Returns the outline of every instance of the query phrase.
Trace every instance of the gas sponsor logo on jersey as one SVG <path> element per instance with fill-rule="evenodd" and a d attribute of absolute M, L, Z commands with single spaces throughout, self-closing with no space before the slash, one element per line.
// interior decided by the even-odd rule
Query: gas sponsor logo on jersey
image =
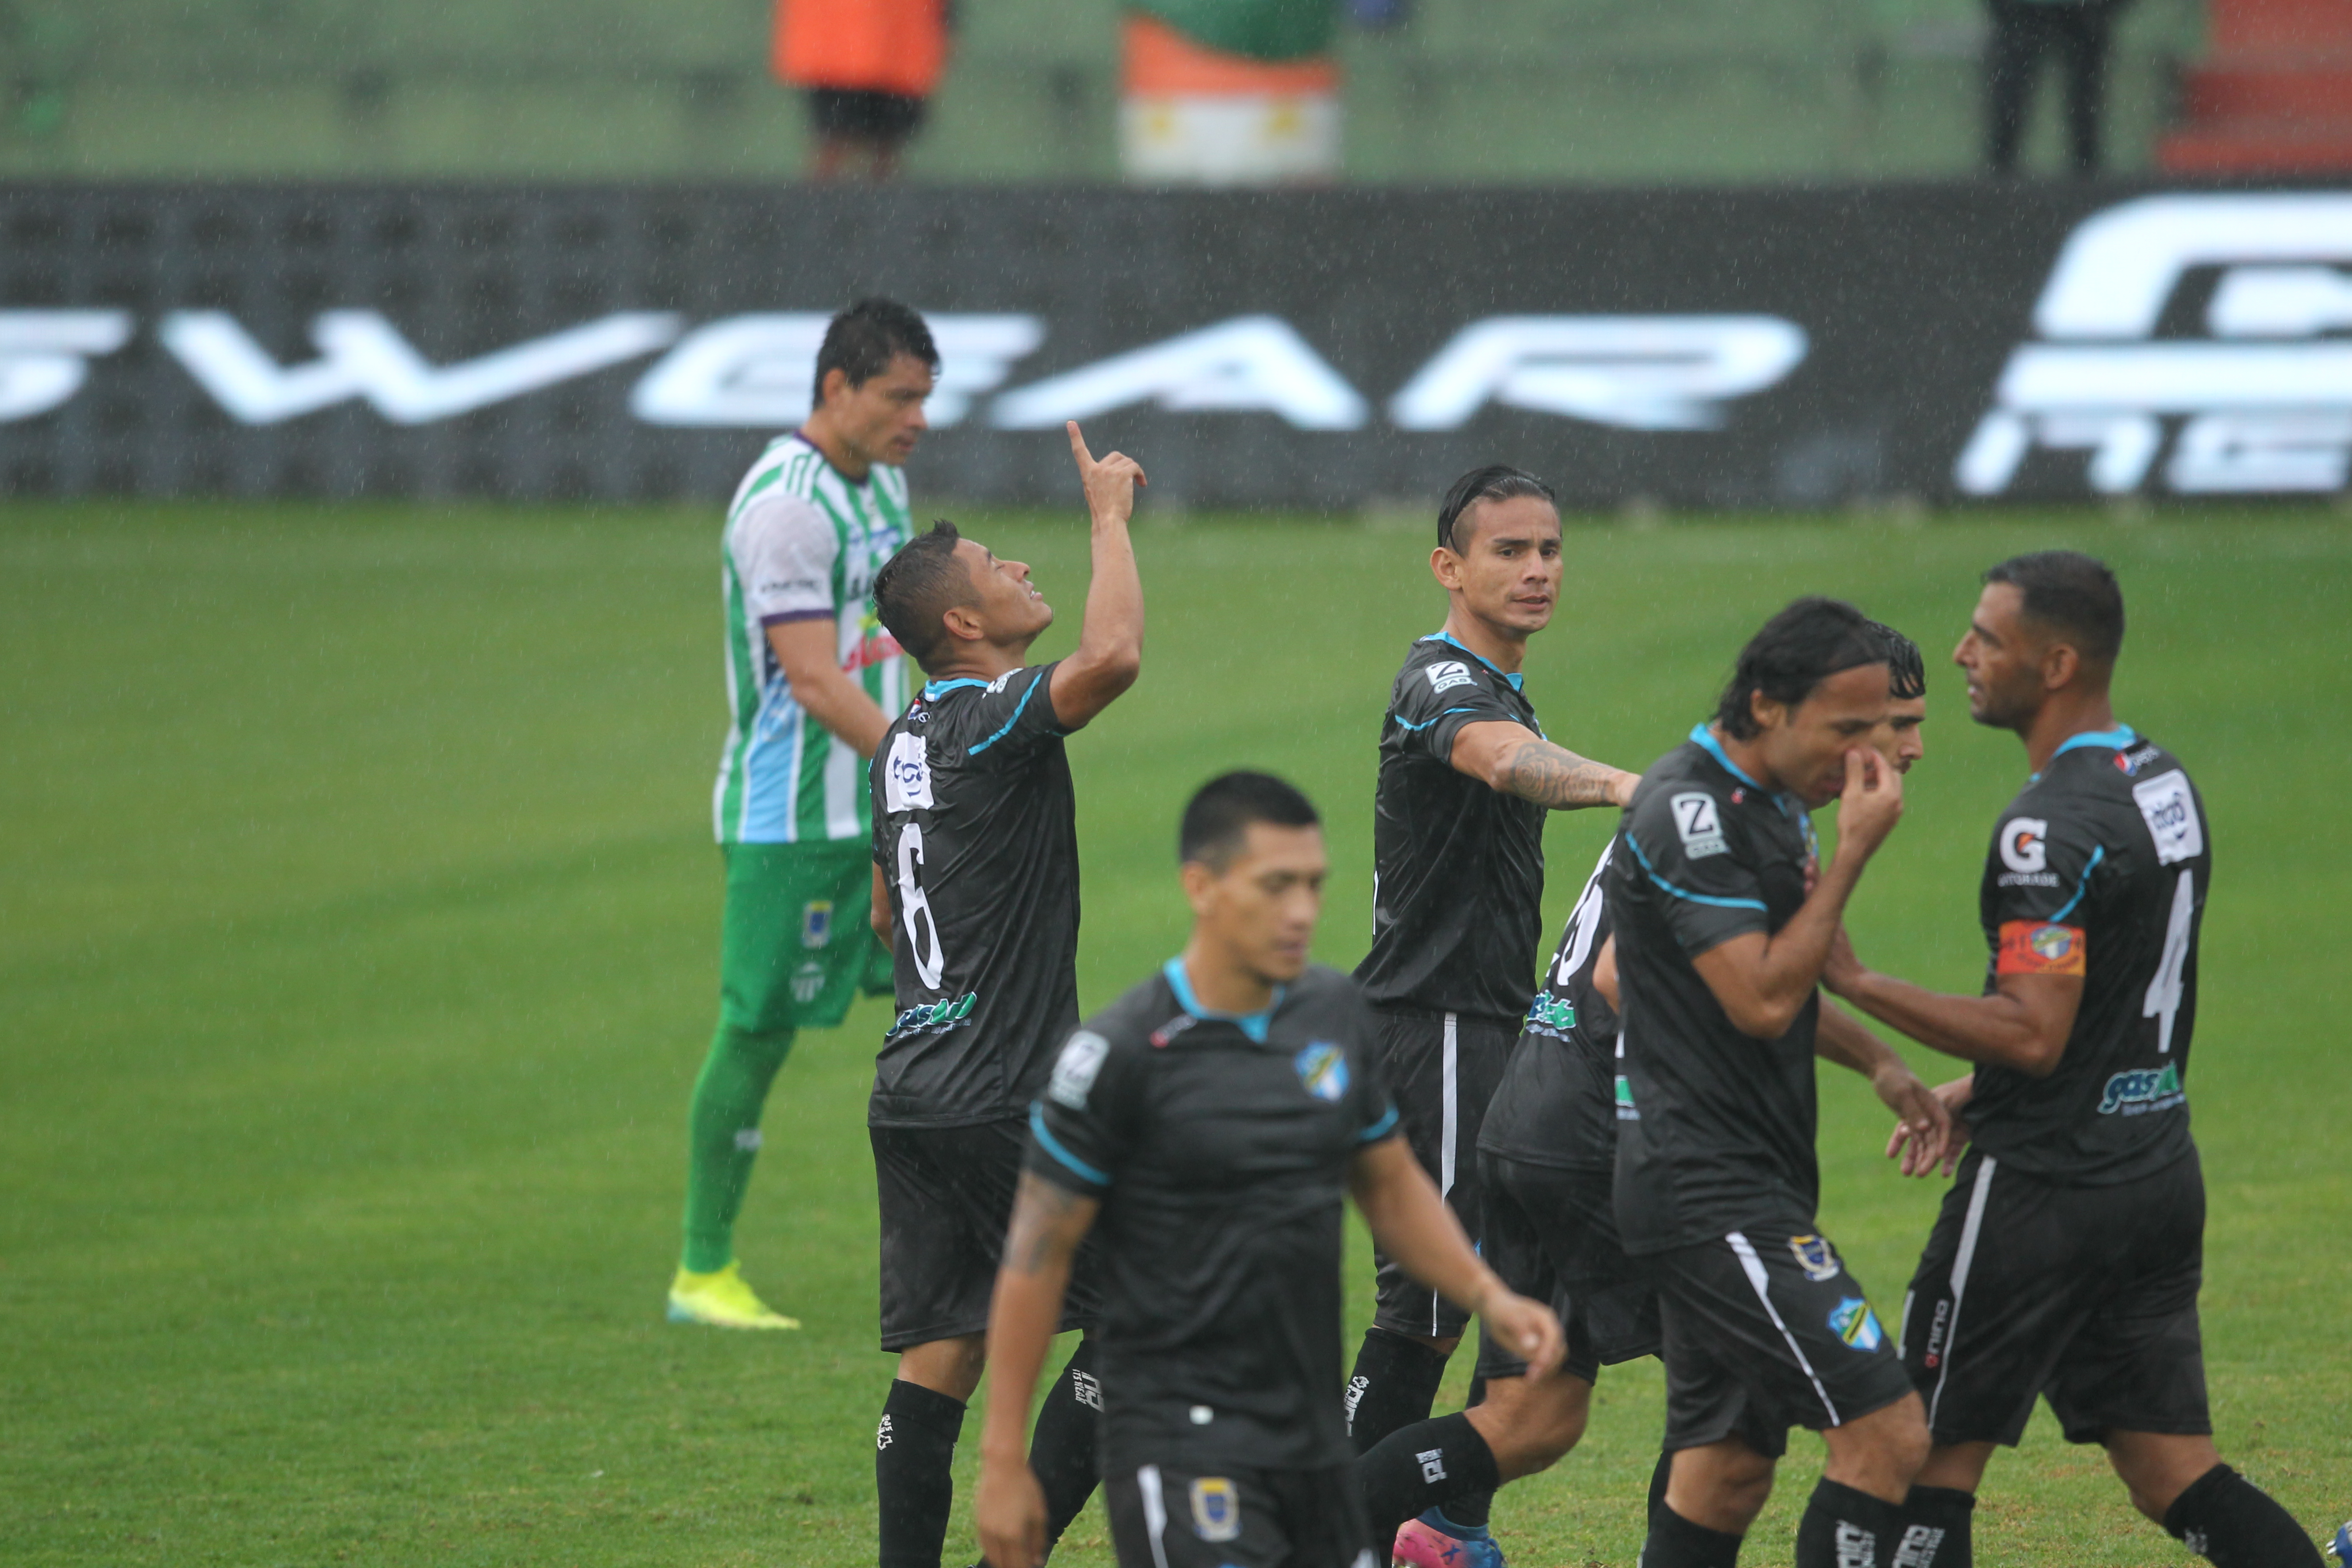
<path fill-rule="evenodd" d="M 2131 1116 L 2171 1109 L 2186 1102 L 2177 1063 L 2168 1063 L 2160 1069 L 2135 1069 L 2116 1073 L 2106 1080 L 2098 1112 Z"/>
<path fill-rule="evenodd" d="M 1203 1542 L 1224 1542 L 1235 1540 L 1241 1532 L 1242 1523 L 1237 1489 L 1229 1478 L 1205 1477 L 1192 1480 L 1189 1489 L 1194 1532 Z"/>
<path fill-rule="evenodd" d="M 2352 195 L 2336 192 L 2156 195 L 2109 206 L 2080 223 L 2061 251 L 2034 310 L 2035 340 L 2015 347 L 1977 427 L 1955 462 L 1954 479 L 1963 493 L 1990 496 L 2008 491 L 2035 450 L 2057 454 L 2098 494 L 2122 495 L 2155 486 L 2183 494 L 2338 490 L 2352 475 L 2352 343 L 2341 334 L 2352 319 Z"/>
<path fill-rule="evenodd" d="M 1842 1265 L 1832 1246 L 1825 1237 L 1815 1235 L 1803 1235 L 1790 1238 L 1788 1245 L 1798 1264 L 1808 1279 L 1816 1282 L 1823 1282 L 1835 1278 L 1841 1272 Z"/>
<path fill-rule="evenodd" d="M 1344 1054 L 1338 1045 L 1319 1041 L 1309 1044 L 1298 1051 L 1294 1059 L 1295 1068 L 1303 1085 L 1314 1096 L 1328 1102 L 1338 1102 L 1347 1091 L 1350 1077 Z"/>
<path fill-rule="evenodd" d="M 2133 785 L 2133 797 L 2154 839 L 2159 866 L 2194 858 L 2203 852 L 2202 832 L 2190 786 L 2184 772 L 2177 768 Z"/>
<path fill-rule="evenodd" d="M 2010 921 L 2000 925 L 1996 973 L 2003 974 L 2054 974 L 2081 976 L 2087 973 L 2087 935 L 2083 928 L 2036 921 Z"/>
<path fill-rule="evenodd" d="M 1616 1119 L 1620 1121 L 1640 1121 L 1640 1115 L 1635 1104 L 1629 1078 L 1620 1073 L 1614 1079 L 1614 1106 Z"/>
<path fill-rule="evenodd" d="M 1075 1110 L 1085 1110 L 1088 1094 L 1107 1054 L 1109 1044 L 1105 1037 L 1089 1030 L 1076 1031 L 1066 1044 L 1052 1072 L 1047 1093 L 1055 1101 Z"/>
<path fill-rule="evenodd" d="M 1884 1342 L 1883 1328 L 1865 1299 L 1849 1297 L 1842 1299 L 1828 1315 L 1827 1324 L 1845 1344 L 1861 1352 L 1876 1351 Z"/>
<path fill-rule="evenodd" d="M 1434 693 L 1442 693 L 1454 688 L 1473 684 L 1473 678 L 1465 662 L 1457 660 L 1447 660 L 1426 667 L 1424 673 Z"/>
<path fill-rule="evenodd" d="M 885 787 L 887 810 L 895 813 L 934 807 L 930 769 L 928 764 L 927 738 L 902 731 L 893 737 L 890 752 L 885 765 Z M 918 707 L 918 714 L 927 711 Z"/>
<path fill-rule="evenodd" d="M 942 1033 L 966 1026 L 976 1005 L 976 993 L 969 993 L 959 998 L 944 998 L 935 1003 L 921 1005 L 903 1010 L 886 1037 L 886 1042 L 912 1035 L 931 1032 Z"/>
<path fill-rule="evenodd" d="M 1704 791 L 1690 791 L 1676 794 L 1670 798 L 1670 809 L 1688 858 L 1709 857 L 1727 852 L 1727 846 L 1724 837 L 1715 797 Z"/>
<path fill-rule="evenodd" d="M 1573 1004 L 1549 992 L 1540 992 L 1534 998 L 1523 1026 L 1527 1032 L 1565 1039 L 1577 1025 L 1577 1014 Z"/>

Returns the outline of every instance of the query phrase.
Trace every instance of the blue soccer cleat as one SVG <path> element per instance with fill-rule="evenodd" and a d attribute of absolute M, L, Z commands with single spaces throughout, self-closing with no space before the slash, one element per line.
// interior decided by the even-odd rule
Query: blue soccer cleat
<path fill-rule="evenodd" d="M 2328 1553 L 2344 1568 L 2352 1568 L 2352 1521 L 2347 1521 L 2336 1532 L 2327 1550 Z"/>

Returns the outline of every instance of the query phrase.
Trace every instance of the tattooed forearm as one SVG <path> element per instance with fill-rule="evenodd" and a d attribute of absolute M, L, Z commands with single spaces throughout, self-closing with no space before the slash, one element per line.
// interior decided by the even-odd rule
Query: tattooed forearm
<path fill-rule="evenodd" d="M 1547 741 L 1537 739 L 1525 742 L 1512 754 L 1505 782 L 1507 792 L 1551 809 L 1566 809 L 1621 803 L 1630 791 L 1633 776 L 1607 764 L 1591 762 Z"/>
<path fill-rule="evenodd" d="M 1024 1172 L 1021 1178 L 1008 1235 L 1004 1260 L 1007 1267 L 1022 1274 L 1037 1275 L 1067 1262 L 1091 1221 L 1095 1203 Z"/>

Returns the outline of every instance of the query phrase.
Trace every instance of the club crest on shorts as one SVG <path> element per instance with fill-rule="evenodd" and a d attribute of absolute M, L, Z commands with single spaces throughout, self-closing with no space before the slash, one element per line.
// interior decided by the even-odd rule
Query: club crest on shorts
<path fill-rule="evenodd" d="M 1806 1277 L 1814 1282 L 1823 1282 L 1835 1278 L 1841 1269 L 1841 1263 L 1827 1239 L 1816 1235 L 1803 1235 L 1791 1237 L 1789 1242 L 1790 1248 Z"/>
<path fill-rule="evenodd" d="M 1294 1059 L 1295 1068 L 1302 1083 L 1310 1093 L 1328 1102 L 1339 1102 L 1346 1092 L 1350 1079 L 1342 1049 L 1335 1044 L 1318 1041 L 1310 1043 L 1297 1053 Z"/>
<path fill-rule="evenodd" d="M 1850 1347 L 1865 1352 L 1876 1351 L 1884 1341 L 1883 1329 L 1865 1299 L 1843 1298 L 1828 1316 L 1828 1325 Z"/>
<path fill-rule="evenodd" d="M 1190 1483 L 1190 1500 L 1196 1536 L 1207 1542 L 1226 1542 L 1236 1539 L 1242 1531 L 1237 1489 L 1229 1479 L 1218 1477 L 1198 1478 Z"/>
<path fill-rule="evenodd" d="M 832 930 L 835 904 L 829 900 L 810 900 L 803 905 L 801 942 L 803 948 L 809 950 L 822 949 L 828 945 Z"/>

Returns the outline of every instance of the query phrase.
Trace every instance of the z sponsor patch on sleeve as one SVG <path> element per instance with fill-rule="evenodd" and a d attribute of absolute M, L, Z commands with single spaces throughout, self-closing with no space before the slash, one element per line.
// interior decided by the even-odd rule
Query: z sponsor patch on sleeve
<path fill-rule="evenodd" d="M 2000 924 L 1996 973 L 2002 974 L 2057 974 L 2081 976 L 2086 973 L 2087 935 L 2083 928 L 2034 921 L 2011 921 Z"/>

